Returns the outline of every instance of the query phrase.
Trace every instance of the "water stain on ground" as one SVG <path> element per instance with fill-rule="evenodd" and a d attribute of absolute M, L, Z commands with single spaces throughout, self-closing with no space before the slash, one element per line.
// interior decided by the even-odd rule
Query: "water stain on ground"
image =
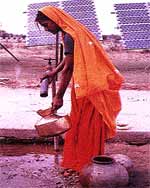
<path fill-rule="evenodd" d="M 49 144 L 0 144 L 0 155 L 3 156 L 19 156 L 29 154 L 49 154 L 54 155 L 57 153 L 54 150 L 53 145 Z M 63 148 L 63 146 L 61 145 L 59 145 L 59 152 L 57 152 L 58 154 L 62 152 Z"/>
<path fill-rule="evenodd" d="M 62 174 L 63 169 L 60 166 L 62 158 L 62 146 L 59 146 L 59 151 L 55 152 L 52 145 L 43 144 L 39 145 L 38 144 L 26 145 L 20 144 L 12 145 L 0 144 L 0 169 L 1 169 L 0 173 L 1 177 L 0 186 L 2 188 L 16 188 L 16 186 L 19 188 L 65 188 L 70 187 L 75 188 L 80 187 L 79 178 L 77 174 L 73 174 L 72 176 L 68 177 L 64 177 Z"/>
<path fill-rule="evenodd" d="M 58 152 L 54 151 L 53 145 L 43 144 L 15 144 L 17 145 L 11 144 L 0 144 L 0 163 L 1 175 L 0 188 L 16 188 L 16 186 L 20 188 L 27 188 L 25 187 L 34 188 L 81 188 L 78 175 L 74 174 L 68 177 L 64 177 L 61 172 L 63 170 L 60 165 L 61 164 L 62 156 L 63 145 L 59 146 L 60 151 Z M 149 188 L 150 184 L 150 178 L 148 173 L 150 165 L 149 161 L 149 157 L 150 145 L 146 144 L 141 146 L 129 145 L 126 143 L 113 142 L 115 143 L 108 142 L 110 143 L 106 143 L 106 155 L 117 154 L 121 153 L 128 156 L 132 161 L 134 166 L 133 168 L 133 172 L 130 177 L 129 185 L 121 188 Z"/>

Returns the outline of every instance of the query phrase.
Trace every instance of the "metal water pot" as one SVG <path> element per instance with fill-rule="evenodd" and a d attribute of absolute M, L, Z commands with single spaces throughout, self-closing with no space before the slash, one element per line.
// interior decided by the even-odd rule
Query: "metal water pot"
<path fill-rule="evenodd" d="M 115 162 L 115 160 L 111 157 L 103 155 L 99 155 L 92 158 L 91 163 L 85 166 L 81 171 L 79 178 L 80 178 L 80 182 L 83 187 L 94 188 L 122 188 L 122 187 L 127 185 L 128 183 L 129 178 L 127 170 L 121 165 Z"/>
<path fill-rule="evenodd" d="M 70 117 L 67 115 L 63 116 L 55 115 L 57 114 L 53 115 L 55 114 L 52 115 L 43 117 L 39 120 L 36 122 L 35 127 L 37 131 L 39 136 L 44 137 L 53 137 L 64 133 L 70 129 L 71 128 L 71 124 Z"/>

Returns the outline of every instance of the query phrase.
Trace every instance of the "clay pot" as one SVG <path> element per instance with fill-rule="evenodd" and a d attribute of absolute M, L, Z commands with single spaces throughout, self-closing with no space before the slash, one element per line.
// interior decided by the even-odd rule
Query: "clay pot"
<path fill-rule="evenodd" d="M 118 163 L 124 166 L 130 175 L 133 171 L 133 167 L 134 167 L 132 160 L 126 155 L 120 154 L 113 154 L 109 156 L 111 157 Z"/>
<path fill-rule="evenodd" d="M 88 187 L 93 188 L 91 187 L 98 188 L 116 188 L 114 187 L 120 188 L 128 184 L 129 177 L 126 168 L 119 164 L 115 162 L 115 160 L 111 157 L 103 155 L 99 155 L 101 156 L 97 156 L 93 157 L 91 163 L 85 166 L 81 171 L 79 178 L 80 178 L 80 182 L 83 187 Z"/>

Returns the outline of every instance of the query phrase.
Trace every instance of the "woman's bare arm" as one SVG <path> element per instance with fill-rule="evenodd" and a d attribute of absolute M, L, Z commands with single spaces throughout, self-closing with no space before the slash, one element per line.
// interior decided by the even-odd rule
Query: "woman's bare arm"
<path fill-rule="evenodd" d="M 68 86 L 72 76 L 73 70 L 73 55 L 69 54 L 64 58 L 63 62 L 64 62 L 63 70 L 62 68 L 61 75 L 60 83 L 58 89 L 58 90 L 55 97 L 54 98 L 52 103 L 53 109 L 53 110 L 57 110 L 59 108 L 63 105 L 63 97 Z"/>

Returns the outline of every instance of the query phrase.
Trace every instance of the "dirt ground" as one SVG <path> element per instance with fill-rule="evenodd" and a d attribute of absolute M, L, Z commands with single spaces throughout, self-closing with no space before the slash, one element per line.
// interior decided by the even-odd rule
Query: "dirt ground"
<path fill-rule="evenodd" d="M 4 86 L 13 87 L 39 87 L 39 79 L 44 68 L 47 64 L 49 58 L 55 59 L 55 55 L 54 51 L 52 47 L 46 47 L 40 46 L 42 47 L 32 47 L 12 48 L 8 48 L 20 61 L 19 63 L 9 55 L 4 49 L 0 49 L 0 78 L 8 78 L 8 80 L 0 80 L 0 85 Z M 124 77 L 125 81 L 121 89 L 129 89 L 146 90 L 150 90 L 150 64 L 149 66 L 150 58 L 150 51 L 142 50 L 136 51 L 130 50 L 116 50 L 112 51 L 107 49 L 107 53 L 111 59 L 113 63 L 118 69 Z"/>
<path fill-rule="evenodd" d="M 5 145 L 1 144 L 0 147 L 0 159 L 1 177 L 3 181 L 0 182 L 0 188 L 16 188 L 16 183 L 19 187 L 24 188 L 28 187 L 31 188 L 81 188 L 79 180 L 79 176 L 75 175 L 70 176 L 65 178 L 61 174 L 61 168 L 55 164 L 61 161 L 63 146 L 61 146 L 59 154 L 56 159 L 56 154 L 54 154 L 53 147 L 50 145 L 39 145 L 33 144 L 35 145 L 9 144 Z M 120 188 L 150 188 L 150 157 L 149 159 L 150 153 L 150 144 L 140 145 L 131 145 L 125 142 L 124 143 L 120 142 L 114 143 L 108 142 L 110 143 L 106 143 L 106 147 L 105 151 L 107 155 L 116 154 L 123 154 L 128 156 L 132 160 L 133 166 L 132 172 L 129 177 L 129 185 Z"/>
<path fill-rule="evenodd" d="M 4 49 L 0 49 L 0 87 L 8 87 L 15 88 L 19 87 L 30 88 L 35 88 L 39 89 L 39 80 L 41 72 L 46 65 L 48 60 L 43 60 L 49 58 L 49 57 L 53 58 L 54 56 L 53 50 L 49 47 L 43 47 L 27 48 L 23 47 L 21 48 L 10 48 L 10 51 L 21 61 L 17 63 Z M 150 51 L 128 51 L 124 50 L 116 51 L 107 50 L 107 52 L 115 66 L 120 70 L 125 79 L 122 89 L 150 90 Z M 110 142 L 106 144 L 106 154 L 120 153 L 128 156 L 132 159 L 134 166 L 133 172 L 130 178 L 130 182 L 128 188 L 150 188 L 150 144 L 146 143 L 143 145 L 139 145 L 136 143 L 119 143 L 121 142 L 114 143 Z M 0 158 L 7 157 L 11 152 L 11 156 L 22 156 L 28 153 L 32 153 L 45 154 L 52 150 L 44 150 L 45 146 L 41 147 L 35 145 L 31 147 L 25 144 L 23 148 L 18 145 L 10 145 L 0 144 Z M 79 183 L 72 182 L 73 178 L 70 180 L 64 179 L 62 187 L 67 188 L 75 188 L 79 187 Z M 14 178 L 6 175 L 5 179 L 6 178 Z"/>

